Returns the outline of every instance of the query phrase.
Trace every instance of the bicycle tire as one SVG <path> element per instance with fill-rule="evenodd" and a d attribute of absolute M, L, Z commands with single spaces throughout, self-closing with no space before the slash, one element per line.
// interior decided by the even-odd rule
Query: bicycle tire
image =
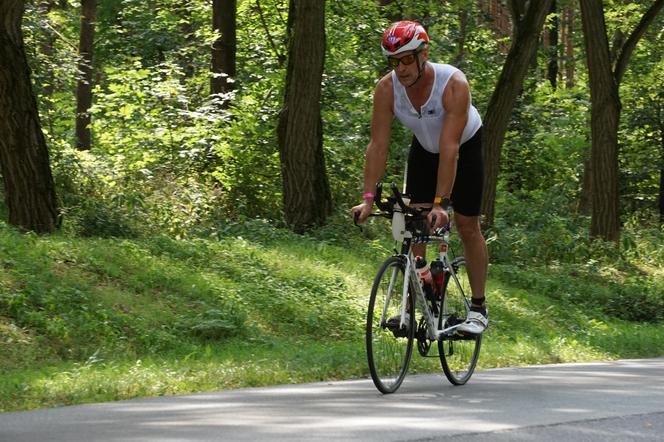
<path fill-rule="evenodd" d="M 464 385 L 471 377 L 478 361 L 482 342 L 482 335 L 465 334 L 457 332 L 441 336 L 438 341 L 439 355 L 442 368 L 448 380 L 454 385 Z M 465 321 L 467 315 L 465 294 L 470 292 L 464 257 L 457 257 L 451 264 L 453 268 L 461 286 L 461 292 L 448 271 L 444 276 L 441 306 L 442 313 L 439 318 L 439 330 L 450 326 Z"/>
<path fill-rule="evenodd" d="M 402 302 L 402 294 L 405 272 L 405 264 L 402 258 L 394 256 L 387 259 L 381 267 L 374 281 L 367 311 L 366 336 L 366 346 L 368 363 L 372 379 L 377 389 L 384 394 L 392 393 L 397 390 L 405 378 L 413 349 L 415 316 L 413 290 L 409 287 L 407 299 L 407 305 L 410 310 L 409 318 L 406 323 L 405 330 L 398 328 L 398 318 L 400 318 Z M 385 321 L 381 321 L 383 314 L 383 306 L 386 306 Z M 390 322 L 390 318 L 397 319 Z"/>

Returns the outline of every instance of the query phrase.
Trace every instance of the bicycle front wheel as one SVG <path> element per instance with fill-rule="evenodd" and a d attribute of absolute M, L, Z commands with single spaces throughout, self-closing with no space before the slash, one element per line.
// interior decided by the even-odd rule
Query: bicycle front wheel
<path fill-rule="evenodd" d="M 403 290 L 404 284 L 410 284 L 405 279 L 405 265 L 402 259 L 396 256 L 388 259 L 379 270 L 373 285 L 367 313 L 366 334 L 366 345 L 369 369 L 374 383 L 378 390 L 385 394 L 392 393 L 398 389 L 406 375 L 413 348 L 414 324 L 415 317 L 413 292 L 409 285 L 406 306 L 406 318 L 404 327 L 400 327 L 403 301 Z"/>
<path fill-rule="evenodd" d="M 471 334 L 459 332 L 451 332 L 441 336 L 438 342 L 440 361 L 444 372 L 448 380 L 455 385 L 464 385 L 472 375 L 478 360 L 482 341 L 482 335 Z M 451 263 L 454 270 L 459 284 L 457 284 L 450 272 L 446 273 L 444 277 L 442 303 L 441 307 L 442 313 L 439 318 L 439 329 L 443 329 L 465 322 L 467 315 L 467 301 L 464 294 L 470 294 L 470 287 L 467 275 L 464 257 L 458 257 Z"/>

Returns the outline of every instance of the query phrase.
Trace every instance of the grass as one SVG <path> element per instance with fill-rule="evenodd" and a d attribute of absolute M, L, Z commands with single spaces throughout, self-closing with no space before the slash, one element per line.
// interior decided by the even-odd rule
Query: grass
<path fill-rule="evenodd" d="M 26 235 L 0 224 L 0 411 L 5 411 L 263 385 L 368 377 L 364 347 L 364 313 L 372 279 L 381 261 L 390 253 L 391 244 L 374 238 L 380 227 L 334 235 L 327 231 L 306 238 L 256 222 L 227 232 L 219 238 L 177 240 L 165 237 L 132 240 Z M 563 264 L 519 257 L 520 267 L 506 264 L 504 243 L 490 269 L 488 292 L 492 324 L 485 338 L 480 368 L 547 363 L 646 357 L 664 355 L 662 317 L 639 318 L 640 309 L 630 308 L 636 298 L 662 302 L 661 266 L 656 239 L 635 243 L 622 259 Z M 412 367 L 414 372 L 440 371 L 437 360 L 414 357 Z M 503 235 L 514 242 L 513 232 Z"/>

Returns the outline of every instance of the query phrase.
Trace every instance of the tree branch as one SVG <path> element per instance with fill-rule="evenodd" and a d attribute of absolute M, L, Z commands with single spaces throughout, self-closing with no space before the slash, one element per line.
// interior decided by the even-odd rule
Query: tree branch
<path fill-rule="evenodd" d="M 58 31 L 49 23 L 45 23 L 45 26 L 50 29 L 50 31 L 54 33 L 56 35 L 65 43 L 69 46 L 75 51 L 78 52 L 79 49 L 77 45 L 71 42 L 64 36 Z"/>
<path fill-rule="evenodd" d="M 264 16 L 260 2 L 260 0 L 256 0 L 256 7 L 258 11 L 261 22 L 267 35 L 267 38 L 273 50 L 276 54 L 280 66 L 282 66 L 285 59 L 284 55 L 279 51 L 271 35 Z"/>
<path fill-rule="evenodd" d="M 613 37 L 611 40 L 610 55 L 610 59 L 612 64 L 616 63 L 620 51 L 622 50 L 625 43 L 625 36 L 621 30 L 617 29 L 614 33 Z"/>
<path fill-rule="evenodd" d="M 614 73 L 614 78 L 619 85 L 625 72 L 631 56 L 639 40 L 664 6 L 664 0 L 656 0 L 645 13 L 637 26 L 622 47 L 615 66 Z"/>

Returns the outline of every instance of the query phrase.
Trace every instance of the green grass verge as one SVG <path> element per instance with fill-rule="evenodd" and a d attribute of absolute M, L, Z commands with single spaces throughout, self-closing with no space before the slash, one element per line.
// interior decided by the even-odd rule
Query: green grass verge
<path fill-rule="evenodd" d="M 300 236 L 255 222 L 219 238 L 178 240 L 162 237 L 136 240 L 80 238 L 58 235 L 42 237 L 22 234 L 0 225 L 0 411 L 5 411 L 252 386 L 368 377 L 364 346 L 364 313 L 372 279 L 381 261 L 389 254 L 391 245 L 369 238 L 371 229 L 361 239 L 356 232 L 348 233 L 351 239 L 329 241 Z M 661 323 L 635 320 L 633 309 L 622 309 L 623 302 L 640 296 L 659 300 L 661 266 L 634 259 L 617 270 L 597 262 L 591 266 L 531 265 L 522 269 L 501 263 L 491 265 L 488 294 L 492 323 L 484 342 L 479 369 L 513 365 L 632 358 L 663 355 L 664 328 Z M 413 372 L 440 371 L 438 360 L 413 357 Z"/>

